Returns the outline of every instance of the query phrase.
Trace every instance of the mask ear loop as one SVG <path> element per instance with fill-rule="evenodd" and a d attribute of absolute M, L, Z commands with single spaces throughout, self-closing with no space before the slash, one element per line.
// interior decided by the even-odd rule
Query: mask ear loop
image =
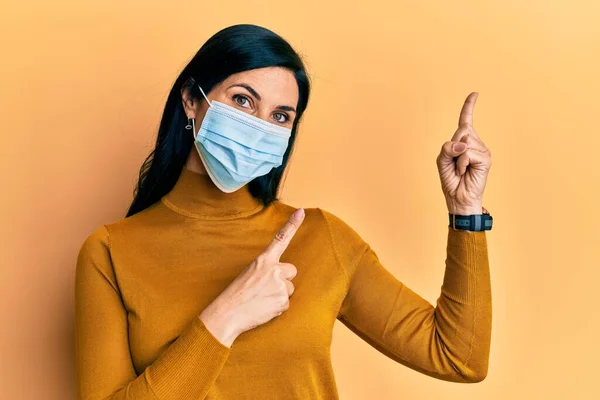
<path fill-rule="evenodd" d="M 211 106 L 212 106 L 211 102 L 210 101 L 207 97 L 206 95 L 200 86 L 199 84 L 198 86 L 203 95 L 207 101 L 210 107 Z"/>
<path fill-rule="evenodd" d="M 208 98 L 204 92 L 200 85 L 198 85 L 198 86 L 200 90 L 210 107 L 212 107 L 211 101 Z M 195 128 L 195 120 L 193 117 L 192 122 L 192 127 L 194 138 L 195 140 L 197 136 Z"/>

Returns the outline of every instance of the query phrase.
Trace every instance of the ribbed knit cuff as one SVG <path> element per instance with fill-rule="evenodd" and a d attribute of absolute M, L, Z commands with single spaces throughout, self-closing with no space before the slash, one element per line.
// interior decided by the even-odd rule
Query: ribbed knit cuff
<path fill-rule="evenodd" d="M 448 296 L 461 303 L 474 305 L 477 296 L 476 285 L 478 275 L 485 274 L 488 268 L 488 255 L 486 231 L 478 231 L 456 230 L 448 226 L 446 267 L 442 289 Z"/>
<path fill-rule="evenodd" d="M 148 367 L 146 372 L 149 383 L 159 400 L 184 399 L 192 399 L 203 398 L 213 384 L 219 374 L 231 351 L 231 347 L 228 347 L 222 343 L 209 331 L 200 318 L 194 317 L 190 325 L 179 337 L 161 356 L 155 363 Z"/>

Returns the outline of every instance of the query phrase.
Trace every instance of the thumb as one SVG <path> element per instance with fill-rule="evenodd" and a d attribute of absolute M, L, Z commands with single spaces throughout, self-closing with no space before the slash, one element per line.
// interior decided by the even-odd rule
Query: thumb
<path fill-rule="evenodd" d="M 465 151 L 467 147 L 467 144 L 463 142 L 453 141 L 448 141 L 443 144 L 440 154 L 437 159 L 438 166 L 442 167 L 452 163 L 453 162 L 453 158 L 457 157 Z"/>
<path fill-rule="evenodd" d="M 453 145 L 452 150 L 455 152 L 453 153 L 459 154 L 463 152 L 466 148 L 468 146 L 464 143 L 460 142 L 456 143 L 453 143 Z"/>

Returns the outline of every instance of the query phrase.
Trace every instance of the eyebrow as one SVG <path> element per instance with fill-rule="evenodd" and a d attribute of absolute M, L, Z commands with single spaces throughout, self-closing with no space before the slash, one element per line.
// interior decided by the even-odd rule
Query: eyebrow
<path fill-rule="evenodd" d="M 227 89 L 231 88 L 232 87 L 237 86 L 245 88 L 247 90 L 260 101 L 262 99 L 258 92 L 249 85 L 244 83 L 237 83 L 239 84 L 234 84 L 228 87 Z M 280 105 L 275 108 L 280 110 L 296 112 L 295 108 L 285 105 Z"/>

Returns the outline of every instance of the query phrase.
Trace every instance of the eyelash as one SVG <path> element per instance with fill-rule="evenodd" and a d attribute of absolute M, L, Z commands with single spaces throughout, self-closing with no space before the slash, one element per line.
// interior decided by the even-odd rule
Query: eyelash
<path fill-rule="evenodd" d="M 236 94 L 231 97 L 231 99 L 238 105 L 243 106 L 238 103 L 237 104 L 236 98 L 240 97 L 250 102 L 250 99 L 246 96 L 240 94 Z M 276 113 L 282 115 L 286 118 L 285 119 L 284 121 L 276 121 L 280 123 L 285 123 L 289 121 L 289 117 L 287 114 L 283 113 Z"/>

